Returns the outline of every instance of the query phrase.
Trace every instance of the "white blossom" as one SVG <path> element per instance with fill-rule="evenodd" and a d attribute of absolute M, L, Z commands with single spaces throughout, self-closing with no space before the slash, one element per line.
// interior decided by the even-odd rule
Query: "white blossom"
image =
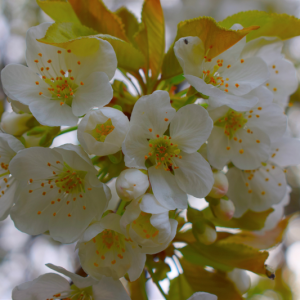
<path fill-rule="evenodd" d="M 15 198 L 14 196 L 17 188 L 16 178 L 10 173 L 10 163 L 13 158 L 20 150 L 24 149 L 23 144 L 19 140 L 12 136 L 4 133 L 0 133 L 0 220 L 4 220 L 8 215 L 14 202 Z"/>
<path fill-rule="evenodd" d="M 267 65 L 269 70 L 270 76 L 266 83 L 264 84 L 273 94 L 274 102 L 284 107 L 287 105 L 288 100 L 289 96 L 295 92 L 298 85 L 298 81 L 296 69 L 294 65 L 291 61 L 287 60 L 282 53 L 284 42 L 278 38 L 274 37 L 261 37 L 251 41 L 246 44 L 244 48 L 241 56 L 245 59 L 251 57 L 258 57 L 264 60 Z"/>
<path fill-rule="evenodd" d="M 209 53 L 205 53 L 204 42 L 198 37 L 190 37 L 180 38 L 175 44 L 174 49 L 175 54 L 183 70 L 184 75 L 188 82 L 199 92 L 210 97 L 207 101 L 211 107 L 215 108 L 224 105 L 236 110 L 245 110 L 249 109 L 257 103 L 258 99 L 256 95 L 249 93 L 253 90 L 266 82 L 269 77 L 268 67 L 261 58 L 257 57 L 242 58 L 241 53 L 246 44 L 246 37 L 224 52 L 212 59 L 206 58 Z"/>
<path fill-rule="evenodd" d="M 186 300 L 217 300 L 218 298 L 218 297 L 212 294 L 204 292 L 197 292 L 195 293 L 189 298 Z"/>
<path fill-rule="evenodd" d="M 208 163 L 197 151 L 200 147 L 207 139 L 211 131 L 212 125 L 212 120 L 210 119 L 206 110 L 200 106 L 196 105 L 188 105 L 180 108 L 177 113 L 170 103 L 169 93 L 163 91 L 155 91 L 153 94 L 141 97 L 136 103 L 132 113 L 129 130 L 123 145 L 123 151 L 125 155 L 125 162 L 126 166 L 142 169 L 148 169 L 149 176 L 154 195 L 160 202 L 165 207 L 170 210 L 177 208 L 186 208 L 187 204 L 187 193 L 200 198 L 206 196 L 209 192 L 213 184 L 213 178 L 211 169 Z M 169 133 L 166 132 L 169 126 Z"/>
<path fill-rule="evenodd" d="M 208 195 L 209 196 L 213 198 L 220 198 L 227 194 L 228 188 L 228 180 L 226 176 L 223 172 L 219 171 L 214 171 L 213 174 L 214 179 L 214 183 L 212 189 Z"/>
<path fill-rule="evenodd" d="M 122 277 L 127 273 L 131 282 L 135 280 L 141 275 L 146 259 L 146 255 L 141 252 L 140 248 L 129 236 L 125 235 L 120 226 L 120 220 L 121 216 L 112 213 L 107 215 L 87 228 L 76 247 L 79 248 L 79 256 L 82 267 L 87 273 L 97 279 L 101 279 L 103 275 L 117 279 Z"/>
<path fill-rule="evenodd" d="M 272 95 L 264 86 L 255 91 L 260 99 L 259 103 L 246 112 L 233 110 L 226 106 L 223 106 L 210 111 L 210 115 L 214 122 L 214 127 L 208 141 L 207 151 L 209 163 L 217 169 L 222 169 L 225 165 L 231 161 L 235 166 L 241 169 L 254 169 L 259 167 L 261 163 L 268 160 L 270 153 L 270 147 L 271 141 L 282 137 L 286 130 L 287 123 L 287 119 L 283 112 L 281 107 L 276 104 L 272 103 Z"/>
<path fill-rule="evenodd" d="M 126 169 L 121 172 L 116 181 L 116 190 L 118 195 L 122 200 L 126 201 L 130 201 L 136 199 L 141 196 L 146 192 L 149 187 L 149 183 L 148 176 L 141 171 L 137 169 Z"/>
<path fill-rule="evenodd" d="M 126 292 L 121 282 L 104 276 L 101 279 L 97 280 L 91 277 L 83 277 L 68 271 L 63 268 L 51 264 L 47 264 L 48 267 L 70 278 L 72 282 L 71 286 L 69 281 L 63 277 L 55 273 L 47 273 L 40 276 L 32 281 L 24 283 L 14 288 L 12 295 L 13 300 L 27 300 L 64 299 L 97 300 L 113 300 L 117 299 L 124 300 L 130 300 L 130 298 Z"/>
<path fill-rule="evenodd" d="M 26 38 L 26 60 L 28 67 L 15 64 L 8 65 L 2 70 L 1 77 L 2 82 L 5 93 L 12 99 L 27 105 L 32 113 L 41 124 L 51 126 L 67 125 L 72 126 L 76 125 L 78 121 L 78 117 L 84 115 L 91 108 L 104 106 L 112 99 L 113 93 L 109 80 L 113 77 L 117 66 L 117 62 L 115 53 L 111 45 L 106 41 L 95 38 L 98 43 L 98 48 L 93 55 L 79 56 L 74 54 L 71 48 L 67 50 L 39 42 L 36 40 L 44 37 L 48 28 L 52 24 L 48 23 L 43 23 L 28 30 Z"/>
<path fill-rule="evenodd" d="M 121 227 L 123 227 L 125 233 L 127 232 L 131 239 L 139 245 L 143 253 L 152 254 L 158 253 L 167 248 L 175 236 L 178 223 L 176 220 L 169 218 L 169 211 L 162 207 L 152 194 L 146 194 L 139 198 L 138 198 L 130 203 L 127 207 L 120 221 Z"/>
<path fill-rule="evenodd" d="M 129 125 L 129 120 L 122 112 L 117 109 L 112 108 L 108 107 L 103 108 L 89 111 L 81 121 L 78 127 L 77 136 L 78 134 L 78 139 L 81 145 L 87 153 L 102 156 L 113 154 L 121 150 L 121 146 L 125 138 Z"/>
<path fill-rule="evenodd" d="M 242 269 L 235 268 L 230 272 L 227 273 L 227 275 L 234 283 L 237 288 L 240 292 L 241 294 L 245 294 L 249 289 L 251 286 L 251 281 L 250 277 L 246 271 Z"/>
<path fill-rule="evenodd" d="M 35 147 L 29 148 L 19 152 L 10 163 L 10 171 L 20 182 L 15 206 L 11 215 L 16 227 L 20 230 L 32 235 L 37 235 L 49 230 L 51 237 L 56 240 L 65 243 L 69 243 L 74 242 L 94 218 L 102 215 L 107 206 L 109 198 L 111 197 L 109 188 L 97 179 L 97 172 L 86 153 L 78 146 L 67 144 L 60 147 L 51 149 L 47 148 Z"/>

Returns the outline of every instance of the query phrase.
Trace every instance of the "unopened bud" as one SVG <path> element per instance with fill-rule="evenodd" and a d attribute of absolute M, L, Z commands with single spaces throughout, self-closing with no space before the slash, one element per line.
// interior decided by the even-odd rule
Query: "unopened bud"
<path fill-rule="evenodd" d="M 211 209 L 212 209 L 214 214 L 218 219 L 226 221 L 230 220 L 233 216 L 235 211 L 235 207 L 232 201 L 230 200 L 228 200 L 220 199 L 218 204 L 216 205 L 210 205 Z"/>
<path fill-rule="evenodd" d="M 24 113 L 22 114 L 18 114 L 14 112 L 6 112 L 2 115 L 1 124 L 1 128 L 7 133 L 12 135 L 19 136 L 30 129 L 30 126 L 28 126 L 29 121 L 34 118 L 31 114 Z"/>
<path fill-rule="evenodd" d="M 213 198 L 220 198 L 227 194 L 229 184 L 226 176 L 223 172 L 217 171 L 218 172 L 213 172 L 214 180 L 214 184 L 212 188 L 212 189 L 208 195 L 209 196 Z"/>
<path fill-rule="evenodd" d="M 39 147 L 40 145 L 41 135 L 27 135 L 27 132 L 22 135 L 22 141 L 24 145 L 26 148 L 33 147 Z"/>
<path fill-rule="evenodd" d="M 229 278 L 233 281 L 239 291 L 243 294 L 247 292 L 251 285 L 251 282 L 250 277 L 246 271 L 245 270 L 236 268 L 232 271 L 228 273 L 227 274 Z"/>
<path fill-rule="evenodd" d="M 217 238 L 217 233 L 213 225 L 210 224 L 201 220 L 202 221 L 200 221 L 193 223 L 193 228 L 192 226 L 193 233 L 196 239 L 200 242 L 206 245 L 209 245 L 215 242 Z"/>
<path fill-rule="evenodd" d="M 144 173 L 137 169 L 127 169 L 123 171 L 122 171 L 116 181 L 116 189 L 117 193 L 122 200 L 126 201 L 130 201 L 135 199 L 141 196 L 145 193 L 149 186 L 148 176 L 144 174 Z"/>

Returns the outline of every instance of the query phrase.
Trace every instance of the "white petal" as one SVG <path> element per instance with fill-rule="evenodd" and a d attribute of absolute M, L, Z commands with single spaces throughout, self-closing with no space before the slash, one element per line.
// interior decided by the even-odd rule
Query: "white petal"
<path fill-rule="evenodd" d="M 32 102 L 37 101 L 43 103 L 45 102 L 45 99 L 50 99 L 51 95 L 48 89 L 49 86 L 35 73 L 27 67 L 22 65 L 14 64 L 9 64 L 3 69 L 1 73 L 1 77 L 3 88 L 6 94 L 11 98 L 20 102 L 28 105 Z M 40 91 L 44 94 L 39 95 Z M 37 86 L 36 82 L 40 83 Z"/>
<path fill-rule="evenodd" d="M 168 171 L 166 171 L 162 168 L 157 169 L 153 166 L 148 169 L 149 177 L 152 187 L 154 195 L 161 205 L 165 207 L 170 210 L 178 208 L 183 209 L 187 207 L 187 196 L 185 192 L 179 187 L 175 179 L 175 176 Z"/>
<path fill-rule="evenodd" d="M 228 88 L 229 92 L 235 95 L 240 96 L 244 95 L 248 93 L 255 88 L 256 88 L 265 82 L 269 77 L 269 73 L 268 68 L 265 62 L 259 58 L 256 57 L 245 59 L 242 64 L 239 60 L 235 63 L 228 69 L 221 74 L 223 78 L 229 78 L 228 82 L 229 86 Z M 240 86 L 236 87 L 236 85 L 237 84 Z"/>
<path fill-rule="evenodd" d="M 60 275 L 51 273 L 46 274 L 42 275 L 32 281 L 24 283 L 14 288 L 12 295 L 12 300 L 43 300 L 53 298 L 53 296 L 62 292 L 70 291 L 70 285 L 68 281 Z"/>
<path fill-rule="evenodd" d="M 15 153 L 19 152 L 19 151 L 24 149 L 25 148 L 24 146 L 18 139 L 11 135 L 3 133 L 0 133 L 1 146 L 2 146 L 0 150 L 1 157 L 3 160 L 3 155 L 5 155 L 6 154 L 1 151 L 3 148 L 3 142 L 6 142 L 11 150 L 14 152 L 13 157 L 15 154 Z M 9 151 L 7 150 L 10 150 L 5 147 L 6 148 L 5 152 Z"/>
<path fill-rule="evenodd" d="M 214 167 L 218 169 L 222 169 L 230 160 L 232 156 L 232 149 L 226 150 L 229 145 L 228 137 L 224 134 L 224 129 L 216 126 L 215 125 L 210 136 L 208 139 L 207 150 L 207 155 L 209 163 Z"/>
<path fill-rule="evenodd" d="M 276 164 L 281 167 L 285 167 L 300 164 L 300 140 L 295 138 L 283 137 L 271 143 L 272 153 L 270 159 L 270 161 Z"/>
<path fill-rule="evenodd" d="M 174 51 L 177 58 L 183 70 L 184 74 L 189 74 L 197 77 L 201 75 L 202 70 L 201 65 L 203 61 L 205 53 L 204 45 L 202 41 L 201 41 L 199 37 L 185 37 L 180 39 L 175 43 L 174 47 Z"/>
<path fill-rule="evenodd" d="M 190 153 L 197 151 L 201 146 L 206 141 L 210 134 L 213 127 L 213 123 L 206 110 L 202 107 L 198 105 L 190 104 L 192 105 L 187 105 L 179 109 L 172 121 L 170 125 L 170 135 L 174 141 L 173 143 L 178 144 L 178 148 L 185 152 Z"/>
<path fill-rule="evenodd" d="M 235 135 L 238 140 L 231 139 L 229 145 L 231 149 L 229 151 L 231 154 L 231 160 L 235 166 L 241 169 L 246 170 L 252 170 L 259 167 L 261 164 L 261 162 L 265 162 L 269 157 L 270 151 L 270 140 L 268 136 L 264 132 L 257 128 L 253 128 L 253 133 L 249 133 L 244 129 L 238 130 Z"/>
<path fill-rule="evenodd" d="M 275 59 L 283 57 L 281 53 L 283 45 L 283 41 L 276 37 L 260 37 L 258 38 L 246 43 L 245 47 L 243 50 L 242 54 L 242 58 L 246 58 L 255 56 L 258 57 L 262 58 L 267 64 L 270 64 Z"/>
<path fill-rule="evenodd" d="M 211 191 L 214 181 L 213 175 L 209 163 L 197 152 L 189 154 L 187 153 L 181 152 L 182 159 L 176 158 L 174 160 L 174 164 L 180 168 L 174 170 L 175 174 L 176 181 L 181 189 L 186 192 L 186 193 L 198 198 L 202 198 L 206 196 Z"/>
<path fill-rule="evenodd" d="M 72 111 L 72 108 L 66 104 L 60 105 L 60 102 L 55 100 L 48 100 L 44 101 L 35 101 L 30 103 L 29 107 L 32 113 L 41 124 L 49 126 L 62 126 L 60 125 L 69 126 L 75 126 L 78 121 L 78 117 L 75 116 Z"/>
<path fill-rule="evenodd" d="M 152 139 L 157 135 L 162 135 L 167 129 L 170 122 L 173 118 L 175 114 L 175 109 L 171 107 L 169 94 L 165 91 L 158 90 L 150 95 L 144 96 L 139 99 L 135 104 L 134 108 L 132 112 L 130 123 L 132 127 L 132 125 L 137 125 L 143 128 L 147 133 L 149 138 Z"/>
<path fill-rule="evenodd" d="M 153 196 L 155 195 L 149 194 L 148 193 L 144 195 L 140 204 L 140 209 L 145 212 L 148 213 L 155 214 L 162 213 L 167 211 L 167 208 L 163 207 L 159 201 Z"/>
<path fill-rule="evenodd" d="M 91 43 L 89 43 L 91 39 L 93 42 L 93 48 L 97 47 L 95 41 L 95 39 L 98 43 L 98 49 L 92 55 L 79 56 L 72 53 L 66 55 L 66 61 L 68 68 L 72 69 L 72 73 L 79 82 L 85 80 L 91 73 L 98 72 L 104 72 L 111 81 L 114 75 L 117 68 L 117 60 L 115 52 L 113 48 L 110 43 L 104 40 L 97 38 L 92 38 L 92 37 L 85 40 L 86 42 L 85 44 L 81 44 L 81 46 L 86 48 L 87 52 L 90 52 Z M 78 61 L 80 61 L 81 65 L 78 65 Z M 84 50 L 82 47 L 81 51 L 84 52 Z"/>
<path fill-rule="evenodd" d="M 269 136 L 270 140 L 274 140 L 283 136 L 286 131 L 287 125 L 287 117 L 280 106 L 276 104 L 274 104 L 263 106 L 259 106 L 259 102 L 258 105 L 254 108 L 248 112 L 247 112 L 245 116 L 248 120 L 247 125 L 250 129 L 254 131 L 255 127 L 262 131 Z M 249 118 L 250 114 L 252 116 Z"/>
<path fill-rule="evenodd" d="M 187 79 L 188 83 L 192 86 L 199 92 L 207 96 L 218 98 L 222 98 L 221 99 L 226 97 L 226 93 L 218 88 L 219 87 L 214 86 L 211 84 L 207 84 L 203 79 L 196 77 L 192 75 L 185 75 L 184 77 Z"/>
<path fill-rule="evenodd" d="M 72 106 L 72 111 L 75 116 L 81 116 L 85 114 L 90 109 L 94 107 L 102 107 L 110 102 L 113 96 L 113 91 L 111 85 L 107 76 L 104 72 L 95 72 L 90 74 L 87 78 L 83 79 L 84 85 L 80 85 L 74 95 Z"/>
<path fill-rule="evenodd" d="M 63 268 L 49 263 L 50 264 L 46 264 L 46 266 L 53 270 L 58 272 L 70 278 L 75 285 L 76 286 L 81 289 L 84 288 L 85 288 L 98 283 L 98 281 L 91 277 L 83 277 L 78 275 Z"/>
<path fill-rule="evenodd" d="M 215 295 L 203 292 L 198 292 L 194 294 L 187 300 L 215 300 L 219 299 Z"/>
<path fill-rule="evenodd" d="M 40 179 L 49 178 L 53 176 L 53 171 L 57 171 L 57 168 L 62 168 L 56 161 L 62 162 L 62 156 L 51 149 L 47 148 L 35 147 L 30 147 L 32 148 L 25 149 L 19 152 L 11 161 L 9 167 L 12 175 L 19 180 L 25 180 L 26 182 L 30 179 L 36 180 Z M 48 162 L 50 165 L 49 167 Z"/>
<path fill-rule="evenodd" d="M 119 280 L 115 280 L 112 278 L 108 277 L 104 277 L 95 285 L 93 285 L 93 291 L 94 299 L 97 300 L 118 300 L 116 299 L 125 300 L 130 300 L 130 298 L 126 292 L 125 288 Z"/>
<path fill-rule="evenodd" d="M 274 101 L 280 103 L 283 98 L 292 94 L 297 90 L 298 84 L 297 72 L 293 63 L 283 58 L 280 58 L 273 61 L 269 67 L 270 69 L 270 77 L 268 81 L 267 80 L 268 87 L 274 94 Z"/>
<path fill-rule="evenodd" d="M 7 179 L 7 182 L 2 182 L 0 189 L 1 193 L 0 204 L 0 221 L 4 220 L 8 215 L 13 204 L 15 199 L 15 193 L 17 188 L 17 184 L 15 179 L 13 176 L 9 177 L 7 176 L 2 178 L 2 180 Z"/>
<path fill-rule="evenodd" d="M 140 277 L 140 276 L 143 271 L 146 261 L 146 256 L 145 254 L 141 252 L 140 248 L 137 246 L 135 247 L 129 247 L 130 252 L 131 250 L 131 254 L 133 261 L 133 262 L 130 268 L 127 273 L 129 273 L 128 274 L 130 281 L 134 281 Z"/>
<path fill-rule="evenodd" d="M 144 169 L 146 169 L 145 164 L 145 155 L 149 155 L 148 154 L 151 150 L 151 149 L 147 140 L 147 131 L 144 130 L 142 126 L 139 126 L 134 124 L 130 128 L 128 132 L 124 142 L 124 146 L 126 147 L 125 158 L 125 163 L 126 161 L 126 157 L 129 157 L 130 159 L 134 159 L 135 165 L 136 163 L 137 168 Z M 129 164 L 128 167 L 132 167 Z"/>

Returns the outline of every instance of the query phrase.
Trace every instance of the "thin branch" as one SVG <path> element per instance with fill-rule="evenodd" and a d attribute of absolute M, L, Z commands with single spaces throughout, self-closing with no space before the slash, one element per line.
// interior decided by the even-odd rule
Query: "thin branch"
<path fill-rule="evenodd" d="M 159 282 L 156 277 L 154 272 L 152 271 L 151 267 L 147 266 L 147 269 L 149 273 L 150 274 L 153 281 L 159 290 L 160 292 L 166 300 L 168 300 L 168 297 L 163 290 L 159 283 Z"/>

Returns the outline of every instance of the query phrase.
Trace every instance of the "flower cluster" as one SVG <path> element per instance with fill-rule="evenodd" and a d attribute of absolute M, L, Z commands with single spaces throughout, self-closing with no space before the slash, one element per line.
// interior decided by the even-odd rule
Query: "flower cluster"
<path fill-rule="evenodd" d="M 88 55 L 77 52 L 71 47 L 59 47 L 37 41 L 45 36 L 51 24 L 45 23 L 29 29 L 26 39 L 26 59 L 28 67 L 12 64 L 5 67 L 1 75 L 4 90 L 11 101 L 15 111 L 2 119 L 2 128 L 6 133 L 0 133 L 1 186 L 0 191 L 0 220 L 10 215 L 17 229 L 31 235 L 48 233 L 53 239 L 62 243 L 76 243 L 82 268 L 89 276 L 84 278 L 49 263 L 48 267 L 69 277 L 73 285 L 58 274 L 48 273 L 31 282 L 15 287 L 12 299 L 130 299 L 119 280 L 124 276 L 130 281 L 138 280 L 145 267 L 147 255 L 159 255 L 167 252 L 178 231 L 179 213 L 188 208 L 188 195 L 206 199 L 215 218 L 226 222 L 233 218 L 241 218 L 248 212 L 263 212 L 277 205 L 279 213 L 274 214 L 275 221 L 270 219 L 265 224 L 265 231 L 274 228 L 282 215 L 282 208 L 286 203 L 290 191 L 285 178 L 286 167 L 300 163 L 300 141 L 289 136 L 285 111 L 289 96 L 298 88 L 295 67 L 281 54 L 283 42 L 276 38 L 260 37 L 247 43 L 245 37 L 217 56 L 210 59 L 204 42 L 198 36 L 186 36 L 175 42 L 174 52 L 190 87 L 183 94 L 190 95 L 189 101 L 177 103 L 173 98 L 174 90 L 157 85 L 157 90 L 136 98 L 132 96 L 123 107 L 116 102 L 115 87 L 111 82 L 117 67 L 117 57 L 111 43 L 97 36 L 88 37 L 93 43 L 94 52 Z M 37 135 L 38 140 L 52 140 L 58 134 L 51 130 L 58 126 L 77 126 L 77 135 L 80 145 L 67 144 L 57 147 L 37 147 L 45 144 L 29 145 L 22 135 Z M 211 245 L 218 239 L 214 223 L 203 215 L 193 216 L 188 212 L 188 221 L 192 224 L 194 236 L 200 244 Z M 112 193 L 106 183 L 116 176 L 116 192 L 121 200 L 116 210 L 107 210 Z M 216 299 L 216 296 L 205 293 L 196 293 L 190 299 Z M 244 271 L 236 269 L 227 275 L 233 282 Z M 244 30 L 241 25 L 235 24 L 232 30 Z M 241 289 L 243 294 L 250 286 L 246 284 Z"/>

